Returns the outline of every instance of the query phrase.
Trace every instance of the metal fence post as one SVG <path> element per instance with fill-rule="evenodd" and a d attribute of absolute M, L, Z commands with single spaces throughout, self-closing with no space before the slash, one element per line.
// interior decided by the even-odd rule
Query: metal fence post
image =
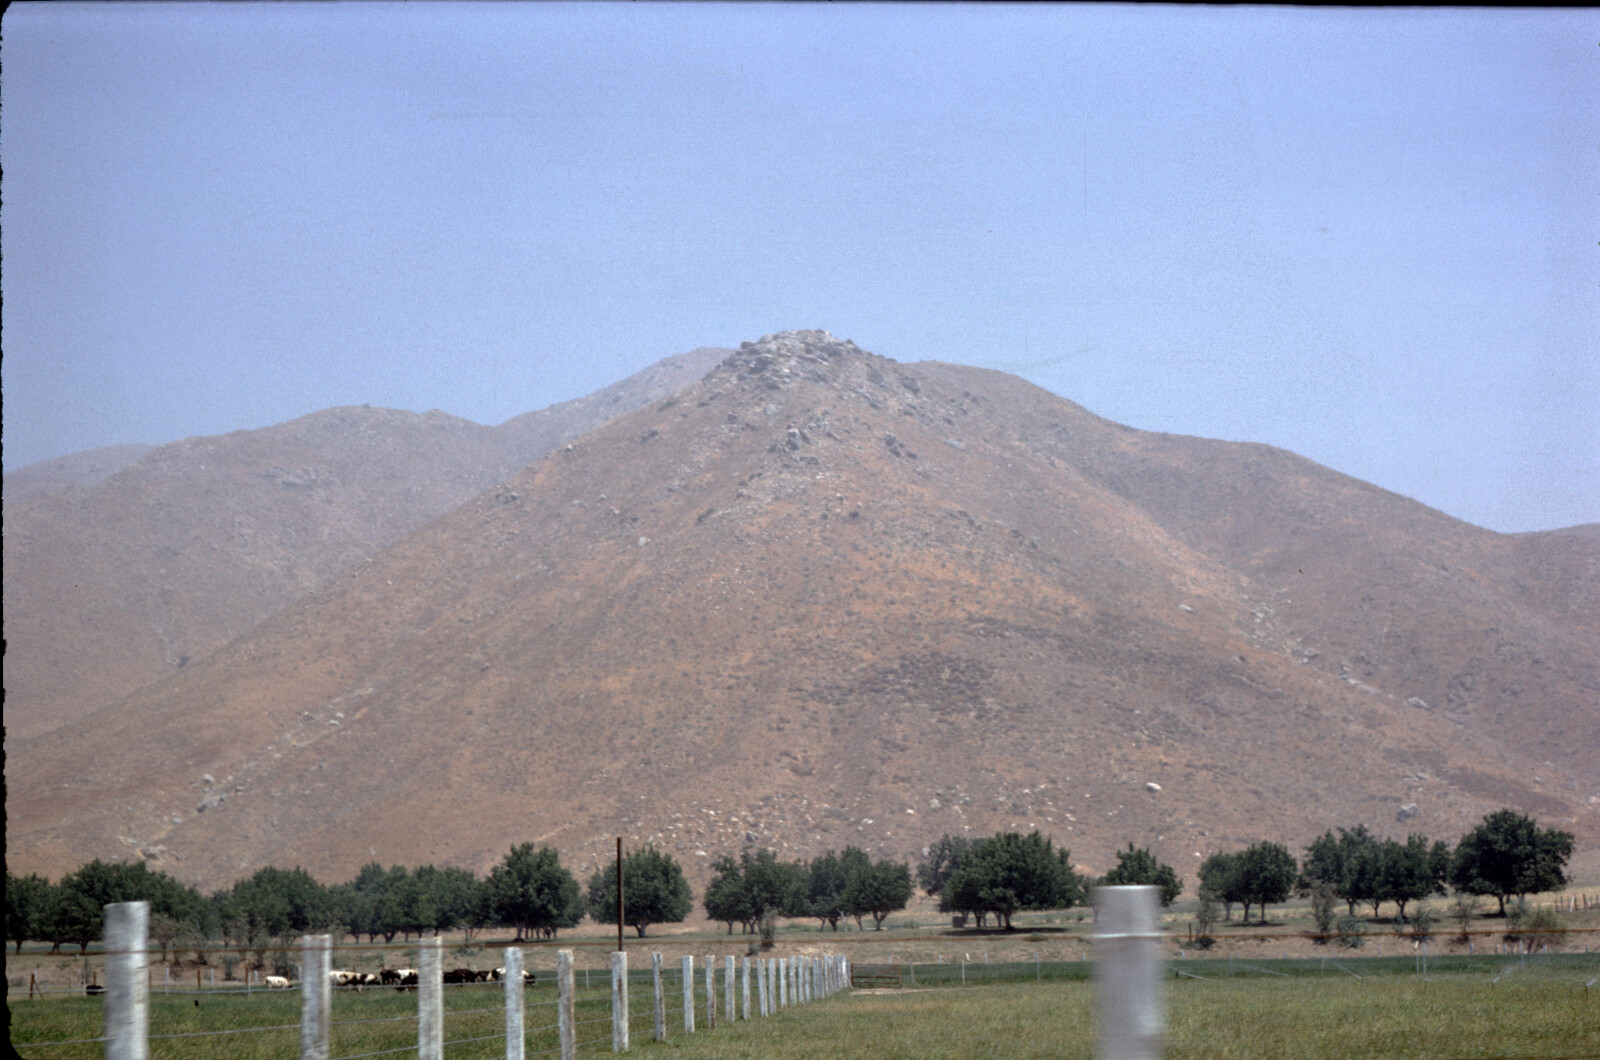
<path fill-rule="evenodd" d="M 655 951 L 652 955 L 652 984 L 654 1041 L 665 1041 L 665 1021 L 664 992 L 662 978 L 662 955 Z"/>
<path fill-rule="evenodd" d="M 525 1040 L 524 1023 L 525 1007 L 523 965 L 523 953 L 520 947 L 507 947 L 504 952 L 504 999 L 505 1011 L 504 1015 L 506 1060 L 525 1060 Z"/>
<path fill-rule="evenodd" d="M 1096 1055 L 1103 1060 L 1159 1060 L 1165 1025 L 1161 994 L 1161 934 L 1158 929 L 1159 888 L 1154 886 L 1104 886 L 1093 891 L 1098 929 L 1094 939 L 1099 1031 Z"/>
<path fill-rule="evenodd" d="M 303 1060 L 328 1060 L 330 1051 L 331 980 L 330 976 L 332 940 L 330 935 L 306 935 L 301 940 L 301 1000 L 300 1055 Z"/>
<path fill-rule="evenodd" d="M 734 956 L 725 956 L 724 961 L 724 968 L 723 987 L 725 998 L 725 1019 L 731 1023 L 737 1018 L 736 1009 L 736 999 L 734 985 Z"/>
<path fill-rule="evenodd" d="M 681 982 L 682 990 L 684 1031 L 687 1035 L 695 1032 L 693 965 L 693 957 L 687 955 L 681 958 Z"/>
<path fill-rule="evenodd" d="M 105 1026 L 105 1055 L 108 1060 L 146 1060 L 149 1054 L 148 1035 L 149 1022 L 147 964 L 147 938 L 150 902 L 139 901 L 107 904 L 104 908 L 104 937 L 107 979 L 104 1000 Z"/>
<path fill-rule="evenodd" d="M 626 952 L 621 950 L 611 953 L 612 1015 L 612 1046 L 614 1052 L 626 1052 L 629 1048 L 629 1026 L 627 961 Z"/>
<path fill-rule="evenodd" d="M 575 989 L 573 964 L 574 950 L 563 949 L 557 951 L 558 1011 L 558 1030 L 562 1060 L 574 1060 L 576 1053 L 575 1026 Z"/>
<path fill-rule="evenodd" d="M 443 1022 L 442 939 L 436 937 L 419 940 L 418 958 L 418 1060 L 443 1060 Z"/>

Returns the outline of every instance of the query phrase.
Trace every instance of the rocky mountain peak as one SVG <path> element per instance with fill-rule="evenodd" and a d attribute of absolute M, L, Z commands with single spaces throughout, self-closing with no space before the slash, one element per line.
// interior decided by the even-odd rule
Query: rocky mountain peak
<path fill-rule="evenodd" d="M 753 342 L 742 342 L 739 350 L 718 366 L 717 372 L 731 378 L 755 381 L 770 389 L 784 389 L 801 379 L 822 383 L 834 382 L 839 368 L 853 359 L 887 360 L 866 353 L 849 340 L 840 341 L 823 329 L 785 331 L 766 335 Z"/>

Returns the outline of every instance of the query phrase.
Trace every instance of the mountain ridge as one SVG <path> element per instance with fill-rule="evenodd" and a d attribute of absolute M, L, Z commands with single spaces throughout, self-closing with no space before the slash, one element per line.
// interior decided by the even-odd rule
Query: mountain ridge
<path fill-rule="evenodd" d="M 189 664 L 379 549 L 616 414 L 658 398 L 691 381 L 729 351 L 704 347 L 668 358 L 597 392 L 488 427 L 436 410 L 422 413 L 351 406 L 328 408 L 272 427 L 183 440 L 150 449 L 88 484 L 78 481 L 13 500 L 8 473 L 4 537 L 7 725 L 9 735 L 28 736 L 73 721 Z"/>
<path fill-rule="evenodd" d="M 511 841 L 554 841 L 580 869 L 603 861 L 611 834 L 659 844 L 703 878 L 706 856 L 758 842 L 793 857 L 853 842 L 880 856 L 911 857 L 940 834 L 1040 827 L 1095 864 L 1129 840 L 1151 846 L 1190 877 L 1198 855 L 1265 836 L 1301 843 L 1326 828 L 1360 822 L 1452 838 L 1504 803 L 1599 839 L 1587 764 L 1600 742 L 1588 695 L 1597 684 L 1593 627 L 1559 628 L 1596 567 L 1582 534 L 1552 547 L 1580 563 L 1519 587 L 1511 584 L 1550 542 L 1492 534 L 1271 447 L 1153 435 L 1114 424 L 1011 376 L 931 362 L 900 364 L 811 331 L 747 342 L 689 387 L 608 421 L 310 593 L 219 651 L 81 725 L 13 743 L 8 860 L 57 872 L 92 856 L 141 856 L 188 879 L 214 884 L 266 863 L 297 863 L 336 879 L 370 859 L 489 866 Z M 70 770 L 88 755 L 101 764 L 94 778 Z"/>

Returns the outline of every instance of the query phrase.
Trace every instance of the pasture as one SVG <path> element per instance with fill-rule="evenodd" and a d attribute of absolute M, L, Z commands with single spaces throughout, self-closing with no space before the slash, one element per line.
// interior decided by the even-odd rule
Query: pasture
<path fill-rule="evenodd" d="M 1485 955 L 1434 959 L 1425 978 L 1410 957 L 1230 961 L 1226 958 L 1172 961 L 1165 982 L 1169 1027 L 1167 1055 L 1192 1060 L 1264 1060 L 1280 1058 L 1545 1058 L 1600 1057 L 1600 980 L 1600 956 L 1568 952 L 1523 960 Z M 683 1034 L 676 987 L 668 989 L 667 1042 L 653 1043 L 650 991 L 636 976 L 629 994 L 633 1052 L 713 1060 L 826 1056 L 870 1060 L 967 1060 L 973 1058 L 1092 1057 L 1094 988 L 1082 961 L 993 963 L 960 986 L 959 968 L 918 966 L 918 988 L 856 992 L 755 1020 Z M 299 993 L 257 990 L 151 994 L 152 1058 L 240 1057 L 244 1060 L 291 1060 L 298 1055 Z M 386 988 L 335 994 L 332 1057 L 348 1057 L 390 1050 L 401 1056 L 416 1044 L 415 995 Z M 98 1043 L 55 1047 L 28 1043 L 89 1039 L 100 1034 L 101 1001 L 78 997 L 31 1002 L 11 995 L 12 1042 L 27 1060 L 99 1057 Z M 452 1060 L 482 1060 L 503 1055 L 501 987 L 485 984 L 446 989 L 446 1056 Z M 578 987 L 579 1056 L 610 1055 L 609 996 L 597 976 L 592 988 Z M 555 1047 L 554 988 L 542 983 L 526 992 L 529 1056 Z"/>

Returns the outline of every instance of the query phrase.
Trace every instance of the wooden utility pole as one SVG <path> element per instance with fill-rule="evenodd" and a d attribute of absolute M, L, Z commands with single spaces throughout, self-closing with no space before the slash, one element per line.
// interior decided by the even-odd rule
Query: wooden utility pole
<path fill-rule="evenodd" d="M 624 914 L 622 851 L 622 839 L 619 835 L 616 839 L 616 903 L 617 925 L 617 949 L 619 953 L 624 950 L 623 920 Z"/>

